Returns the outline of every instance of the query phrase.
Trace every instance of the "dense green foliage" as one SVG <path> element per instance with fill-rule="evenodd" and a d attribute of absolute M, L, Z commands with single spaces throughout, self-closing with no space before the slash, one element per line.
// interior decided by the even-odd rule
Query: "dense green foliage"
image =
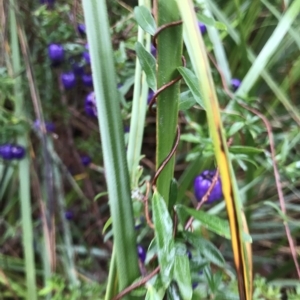
<path fill-rule="evenodd" d="M 207 112 L 206 92 L 198 84 L 200 79 L 191 52 L 185 27 L 181 25 L 166 29 L 158 35 L 157 54 L 151 54 L 151 39 L 160 25 L 182 19 L 175 1 L 158 1 L 158 18 L 150 0 L 128 1 L 105 1 L 95 0 L 55 1 L 54 5 L 41 5 L 38 0 L 14 1 L 1 1 L 0 58 L 0 144 L 21 144 L 27 152 L 24 160 L 6 159 L 0 151 L 0 299 L 111 299 L 128 286 L 156 270 L 147 283 L 135 288 L 128 299 L 239 299 L 236 270 L 234 266 L 229 223 L 224 200 L 204 204 L 198 211 L 193 188 L 194 178 L 204 170 L 215 170 L 217 166 L 210 124 L 216 121 Z M 208 29 L 202 36 L 210 62 L 213 89 L 218 98 L 224 131 L 220 134 L 227 140 L 233 138 L 228 148 L 237 191 L 249 228 L 249 233 L 243 228 L 242 241 L 251 242 L 253 257 L 253 299 L 300 299 L 300 283 L 291 249 L 298 255 L 299 214 L 300 122 L 298 82 L 300 75 L 300 37 L 300 1 L 272 1 L 262 0 L 218 1 L 198 0 L 193 2 L 197 17 Z M 73 71 L 74 64 L 81 66 L 85 74 L 93 76 L 93 87 L 85 85 L 81 75 L 76 75 L 76 86 L 67 89 L 61 81 L 61 74 Z M 158 179 L 157 187 L 151 183 L 157 169 L 175 144 L 177 123 L 181 132 L 176 153 Z M 150 87 L 154 91 L 180 75 L 183 79 L 161 93 L 151 113 L 148 109 L 147 99 Z M 48 46 L 53 43 L 62 44 L 64 51 L 63 62 L 54 66 L 49 57 Z M 85 97 L 95 90 L 94 108 L 88 112 Z M 144 263 L 135 252 L 137 243 L 148 252 Z M 235 89 L 231 84 L 232 77 L 241 80 L 240 88 Z M 55 123 L 55 129 L 46 131 L 44 121 Z M 189 217 L 194 217 L 191 230 L 184 230 Z M 281 205 L 279 181 L 281 184 L 286 210 Z M 78 31 L 77 26 L 86 23 L 87 34 Z M 274 179 L 274 163 L 278 167 L 279 182 Z M 294 244 L 287 237 L 285 225 L 289 227 Z M 83 163 L 82 156 L 90 156 L 91 162 Z M 181 52 L 185 56 L 186 66 L 180 60 Z M 82 53 L 90 54 L 90 64 Z M 266 120 L 270 125 L 272 136 L 268 133 Z M 272 157 L 272 140 L 276 156 Z"/>

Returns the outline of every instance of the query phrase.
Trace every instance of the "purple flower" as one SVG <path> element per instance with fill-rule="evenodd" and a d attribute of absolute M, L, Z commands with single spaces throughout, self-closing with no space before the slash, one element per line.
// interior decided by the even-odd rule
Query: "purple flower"
<path fill-rule="evenodd" d="M 55 128 L 55 127 L 54 123 L 50 122 L 45 122 L 46 131 L 49 133 L 54 132 Z M 36 120 L 34 123 L 33 127 L 35 128 L 33 129 L 39 130 L 40 128 L 40 120 Z"/>
<path fill-rule="evenodd" d="M 211 183 L 216 171 L 204 170 L 200 175 L 195 178 L 194 183 L 194 189 L 195 195 L 198 201 L 202 201 L 201 200 L 208 190 L 211 185 Z M 217 181 L 208 198 L 207 203 L 209 204 L 221 199 L 223 196 L 222 191 L 222 187 L 220 178 L 218 177 Z"/>
<path fill-rule="evenodd" d="M 76 78 L 74 73 L 72 72 L 68 72 L 66 73 L 62 73 L 60 77 L 61 79 L 61 81 L 65 89 L 69 89 L 73 88 L 76 84 Z"/>
<path fill-rule="evenodd" d="M 53 43 L 48 46 L 48 55 L 53 65 L 58 65 L 62 63 L 64 59 L 64 49 L 62 45 L 61 44 L 57 44 Z"/>
<path fill-rule="evenodd" d="M 90 156 L 86 155 L 82 155 L 81 157 L 81 161 L 84 166 L 88 166 L 92 161 Z"/>
<path fill-rule="evenodd" d="M 155 94 L 153 90 L 150 89 L 148 93 L 147 103 L 149 104 L 151 100 L 152 99 L 154 94 Z"/>
<path fill-rule="evenodd" d="M 236 91 L 240 86 L 241 82 L 240 80 L 236 78 L 232 78 L 231 83 L 233 90 Z"/>
<path fill-rule="evenodd" d="M 81 78 L 83 83 L 86 87 L 93 87 L 93 79 L 91 74 L 83 74 Z"/>
<path fill-rule="evenodd" d="M 95 97 L 95 95 L 93 91 L 86 96 L 85 103 L 85 111 L 88 116 L 92 117 L 96 117 L 98 116 L 97 111 Z"/>
<path fill-rule="evenodd" d="M 150 51 L 153 56 L 156 57 L 157 52 L 156 48 L 152 43 L 151 46 Z"/>
<path fill-rule="evenodd" d="M 74 217 L 74 213 L 71 211 L 66 211 L 65 214 L 65 218 L 68 220 L 72 220 Z"/>
<path fill-rule="evenodd" d="M 138 244 L 137 249 L 138 256 L 142 263 L 144 263 L 146 259 L 146 252 L 144 248 L 140 245 L 139 246 Z"/>
<path fill-rule="evenodd" d="M 0 155 L 3 159 L 7 160 L 18 159 L 16 160 L 22 159 L 25 155 L 25 149 L 21 146 L 14 144 L 3 144 L 5 145 L 0 145 Z"/>
<path fill-rule="evenodd" d="M 78 33 L 83 36 L 87 35 L 86 34 L 86 29 L 85 25 L 81 23 L 82 24 L 78 24 L 77 27 Z"/>
<path fill-rule="evenodd" d="M 198 25 L 199 29 L 202 34 L 205 34 L 207 30 L 206 25 L 199 21 L 198 20 Z"/>

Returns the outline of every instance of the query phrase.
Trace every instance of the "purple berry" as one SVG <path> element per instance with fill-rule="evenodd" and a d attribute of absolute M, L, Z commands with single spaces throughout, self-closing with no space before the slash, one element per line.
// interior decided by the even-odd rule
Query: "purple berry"
<path fill-rule="evenodd" d="M 93 79 L 91 74 L 83 74 L 81 78 L 83 83 L 86 87 L 93 87 Z"/>
<path fill-rule="evenodd" d="M 22 159 L 25 155 L 25 149 L 21 146 L 13 144 L 5 144 L 0 146 L 0 156 L 4 159 L 6 160 L 19 159 L 17 160 Z"/>
<path fill-rule="evenodd" d="M 18 160 L 23 158 L 25 155 L 25 150 L 22 146 L 16 145 L 11 145 L 11 151 L 13 160 L 14 159 L 18 159 Z"/>
<path fill-rule="evenodd" d="M 144 249 L 141 245 L 138 245 L 137 248 L 138 255 L 140 260 L 141 260 L 142 263 L 144 263 L 146 259 L 146 253 Z"/>
<path fill-rule="evenodd" d="M 129 133 L 130 131 L 130 126 L 126 125 L 124 127 L 124 131 L 125 133 Z"/>
<path fill-rule="evenodd" d="M 76 78 L 74 73 L 73 72 L 70 72 L 66 73 L 62 73 L 60 79 L 61 77 L 61 81 L 65 89 L 69 89 L 73 88 L 76 84 Z"/>
<path fill-rule="evenodd" d="M 97 111 L 96 105 L 95 96 L 94 92 L 92 92 L 88 94 L 85 100 L 85 111 L 88 116 L 92 117 L 96 117 L 98 116 Z"/>
<path fill-rule="evenodd" d="M 189 260 L 193 259 L 192 258 L 192 254 L 190 250 L 187 250 L 187 255 Z"/>
<path fill-rule="evenodd" d="M 202 34 L 205 34 L 207 29 L 205 24 L 204 24 L 199 21 L 198 20 L 198 25 L 199 29 Z"/>
<path fill-rule="evenodd" d="M 157 52 L 156 48 L 152 43 L 151 46 L 150 51 L 153 56 L 156 57 Z"/>
<path fill-rule="evenodd" d="M 54 123 L 50 122 L 45 122 L 46 131 L 49 133 L 54 132 L 55 128 L 55 127 Z M 33 129 L 39 130 L 40 128 L 40 120 L 36 120 L 34 123 L 33 127 L 35 128 Z"/>
<path fill-rule="evenodd" d="M 241 83 L 241 81 L 240 80 L 236 78 L 232 78 L 231 83 L 233 90 L 236 91 L 239 87 Z"/>
<path fill-rule="evenodd" d="M 82 155 L 81 157 L 81 161 L 84 166 L 88 166 L 92 161 L 90 156 L 86 155 Z"/>
<path fill-rule="evenodd" d="M 84 66 L 81 65 L 77 63 L 73 63 L 72 65 L 72 69 L 75 75 L 78 76 L 82 76 L 84 73 Z"/>
<path fill-rule="evenodd" d="M 151 100 L 152 99 L 154 94 L 155 94 L 153 90 L 150 89 L 148 93 L 147 103 L 149 104 Z"/>
<path fill-rule="evenodd" d="M 45 4 L 49 6 L 53 6 L 55 2 L 55 0 L 40 0 L 40 4 Z"/>
<path fill-rule="evenodd" d="M 58 65 L 63 62 L 64 58 L 64 49 L 62 45 L 53 43 L 48 46 L 48 55 L 50 59 L 54 65 Z"/>
<path fill-rule="evenodd" d="M 88 52 L 89 47 L 87 43 L 85 46 L 85 48 L 88 50 L 86 51 L 83 52 L 83 57 L 88 64 L 90 64 L 91 61 L 90 58 L 89 50 Z"/>
<path fill-rule="evenodd" d="M 195 178 L 194 183 L 194 187 L 195 195 L 198 201 L 202 201 L 201 200 L 208 190 L 211 185 L 212 180 L 215 174 L 215 171 L 211 171 L 207 170 L 203 171 L 200 175 Z M 218 177 L 217 181 L 208 198 L 207 203 L 209 204 L 221 199 L 223 195 L 222 192 L 222 187 L 220 178 Z"/>
<path fill-rule="evenodd" d="M 86 34 L 86 29 L 85 25 L 81 23 L 82 24 L 78 24 L 77 27 L 78 33 L 83 36 L 87 35 Z"/>
<path fill-rule="evenodd" d="M 68 220 L 72 220 L 74 217 L 74 215 L 72 211 L 66 211 L 65 214 L 65 218 Z"/>

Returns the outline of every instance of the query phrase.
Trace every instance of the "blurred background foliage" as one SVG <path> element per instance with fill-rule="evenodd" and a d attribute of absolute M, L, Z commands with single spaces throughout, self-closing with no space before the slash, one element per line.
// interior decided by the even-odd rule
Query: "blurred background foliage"
<path fill-rule="evenodd" d="M 40 297 L 47 295 L 53 299 L 102 299 L 106 286 L 112 247 L 112 233 L 110 223 L 106 223 L 110 217 L 107 201 L 105 174 L 97 119 L 86 115 L 84 107 L 85 96 L 94 89 L 84 85 L 80 77 L 76 77 L 76 87 L 65 91 L 60 85 L 60 73 L 71 71 L 74 63 L 82 65 L 86 74 L 91 74 L 91 67 L 82 56 L 87 42 L 85 35 L 78 32 L 77 26 L 84 22 L 81 1 L 73 0 L 65 1 L 57 0 L 54 5 L 42 5 L 36 0 L 28 0 L 17 3 L 29 46 L 30 53 L 45 120 L 53 122 L 55 126 L 54 132 L 46 134 L 52 163 L 56 166 L 60 179 L 55 188 L 56 196 L 61 190 L 63 203 L 55 208 L 56 220 L 55 224 L 57 263 L 55 274 L 45 283 L 45 276 L 42 217 L 40 200 L 45 197 L 46 191 L 41 136 L 38 128 L 34 127 L 35 117 L 24 61 L 20 73 L 14 74 L 12 67 L 9 18 L 9 1 L 1 0 L 0 82 L 0 144 L 15 143 L 18 136 L 29 135 L 29 146 L 26 150 L 30 165 L 30 181 L 36 276 L 36 286 Z M 234 137 L 230 152 L 253 242 L 254 286 L 254 299 L 300 299 L 300 286 L 282 222 L 288 222 L 296 244 L 299 244 L 300 154 L 300 121 L 295 116 L 299 108 L 299 76 L 300 20 L 299 15 L 288 29 L 287 33 L 276 48 L 264 71 L 269 75 L 269 81 L 261 76 L 243 100 L 268 118 L 272 127 L 278 165 L 288 212 L 283 216 L 280 209 L 266 127 L 258 116 L 238 105 L 237 99 L 231 99 L 225 91 L 219 71 L 212 65 L 212 73 L 222 112 L 222 116 L 227 137 Z M 231 77 L 243 79 L 279 23 L 280 19 L 291 1 L 244 0 L 238 1 L 214 0 L 207 6 L 201 1 L 194 1 L 197 17 L 208 26 L 219 26 L 219 37 L 225 51 Z M 27 292 L 25 281 L 25 265 L 22 242 L 22 222 L 19 206 L 19 194 L 18 161 L 0 160 L 0 299 L 25 299 Z M 195 207 L 197 202 L 193 193 L 193 180 L 203 169 L 215 169 L 213 148 L 209 136 L 205 111 L 198 104 L 193 103 L 180 111 L 179 118 L 181 129 L 180 143 L 177 151 L 174 176 L 178 182 L 177 204 Z M 115 67 L 119 86 L 121 112 L 124 126 L 124 139 L 127 146 L 132 104 L 138 26 L 134 18 L 133 9 L 137 1 L 114 1 L 107 1 Z M 195 222 L 194 229 L 211 242 L 216 253 L 209 255 L 190 244 L 192 281 L 198 284 L 194 292 L 195 299 L 238 299 L 230 242 Z M 146 262 L 142 266 L 142 272 L 152 265 L 151 259 L 156 252 L 152 245 L 153 233 L 145 221 L 144 207 L 140 199 L 145 192 L 144 187 L 134 186 L 132 191 L 133 205 L 138 243 L 148 250 Z M 156 136 L 155 117 L 147 112 L 140 164 L 142 168 L 140 182 L 151 179 L 155 172 L 155 152 Z M 57 67 L 52 66 L 48 56 L 48 46 L 52 43 L 63 44 L 65 55 L 63 63 Z M 25 104 L 22 116 L 15 116 L 16 101 L 13 88 L 16 78 L 21 76 Z M 74 285 L 68 274 L 69 263 L 64 252 L 68 246 L 72 248 L 76 274 L 81 286 Z M 212 205 L 205 205 L 203 210 L 226 220 L 225 203 L 221 201 Z M 203 35 L 207 49 L 211 55 L 216 55 L 211 35 L 207 33 Z M 181 101 L 194 97 L 182 80 L 181 87 Z M 83 155 L 91 157 L 92 162 L 85 167 L 80 160 Z M 218 255 L 225 261 L 221 264 L 216 264 Z M 176 299 L 172 292 L 171 288 L 167 299 Z M 205 14 L 205 8 L 211 12 L 213 19 Z M 65 236 L 70 239 L 71 244 L 66 244 Z M 66 212 L 71 212 L 71 218 L 66 218 Z M 277 88 L 270 87 L 270 79 Z M 192 68 L 188 59 L 187 67 Z M 299 255 L 299 246 L 295 249 Z M 286 109 L 287 105 L 293 110 Z"/>

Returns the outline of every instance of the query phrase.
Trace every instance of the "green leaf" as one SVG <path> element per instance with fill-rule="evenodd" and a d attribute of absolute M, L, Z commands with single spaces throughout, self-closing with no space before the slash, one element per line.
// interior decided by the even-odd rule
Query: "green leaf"
<path fill-rule="evenodd" d="M 198 83 L 198 81 L 196 77 L 192 71 L 184 67 L 179 67 L 177 68 L 180 73 L 188 86 L 194 97 L 196 102 L 203 108 L 205 109 Z"/>
<path fill-rule="evenodd" d="M 234 153 L 243 154 L 251 154 L 260 153 L 264 152 L 264 149 L 261 149 L 249 146 L 232 146 L 229 148 L 230 152 Z"/>
<path fill-rule="evenodd" d="M 194 233 L 190 232 L 184 232 L 183 234 L 186 240 L 199 250 L 200 252 L 207 260 L 220 267 L 224 267 L 225 261 L 220 251 L 215 247 L 216 246 L 206 239 Z"/>
<path fill-rule="evenodd" d="M 187 255 L 181 256 L 183 255 L 179 255 L 175 257 L 174 272 L 174 279 L 176 280 L 181 296 L 182 297 L 179 299 L 188 300 L 192 299 L 192 293 L 193 295 L 192 287 L 189 262 Z"/>
<path fill-rule="evenodd" d="M 175 208 L 178 213 L 181 217 L 181 221 L 183 216 L 184 215 L 191 216 L 202 223 L 203 227 L 204 226 L 211 231 L 227 239 L 231 239 L 231 238 L 228 220 L 224 220 L 214 215 L 212 215 L 200 210 L 198 211 L 194 209 L 181 205 L 177 205 Z M 246 242 L 252 242 L 252 240 L 251 236 L 244 232 L 243 233 L 243 241 Z"/>
<path fill-rule="evenodd" d="M 179 104 L 179 110 L 183 110 L 181 111 L 187 110 L 196 104 L 195 98 L 191 97 L 189 98 L 180 99 Z"/>
<path fill-rule="evenodd" d="M 102 234 L 106 234 L 105 233 L 108 228 L 112 223 L 112 218 L 110 217 L 106 222 L 104 226 L 103 225 Z"/>
<path fill-rule="evenodd" d="M 200 142 L 200 138 L 191 133 L 187 133 L 189 134 L 183 134 L 180 136 L 180 140 L 185 141 L 190 143 L 194 143 L 199 144 Z"/>
<path fill-rule="evenodd" d="M 173 207 L 176 203 L 177 202 L 178 188 L 178 184 L 175 178 L 173 178 L 170 184 L 170 189 L 169 200 L 168 207 L 170 212 L 172 212 L 173 211 Z"/>
<path fill-rule="evenodd" d="M 235 122 L 230 128 L 228 134 L 228 136 L 232 136 L 240 130 L 245 126 L 245 123 L 243 122 Z"/>
<path fill-rule="evenodd" d="M 198 211 L 194 209 L 188 208 L 182 205 L 177 205 L 176 208 L 177 211 L 182 211 L 182 210 L 188 215 L 193 217 L 197 220 L 201 222 L 203 226 L 204 226 L 213 232 L 228 239 L 230 239 L 230 231 L 228 222 L 214 215 L 211 215 L 203 211 Z"/>
<path fill-rule="evenodd" d="M 224 23 L 217 21 L 215 22 L 215 26 L 217 29 L 227 31 L 227 27 Z"/>
<path fill-rule="evenodd" d="M 142 29 L 152 35 L 154 35 L 156 31 L 156 24 L 154 19 L 150 11 L 144 6 L 138 6 L 134 8 L 134 16 L 137 22 Z"/>
<path fill-rule="evenodd" d="M 173 235 L 173 224 L 167 208 L 166 204 L 164 200 L 156 190 L 153 195 L 152 201 L 153 213 L 153 218 L 155 230 L 155 238 L 157 247 L 159 264 L 161 269 L 160 272 L 161 278 L 165 288 L 169 287 L 172 277 L 172 272 L 175 256 L 175 251 Z"/>
<path fill-rule="evenodd" d="M 156 79 L 156 69 L 155 71 L 156 63 L 155 58 L 148 52 L 140 42 L 137 42 L 135 48 L 142 68 L 146 75 L 148 86 L 154 91 L 155 91 L 157 86 Z"/>

